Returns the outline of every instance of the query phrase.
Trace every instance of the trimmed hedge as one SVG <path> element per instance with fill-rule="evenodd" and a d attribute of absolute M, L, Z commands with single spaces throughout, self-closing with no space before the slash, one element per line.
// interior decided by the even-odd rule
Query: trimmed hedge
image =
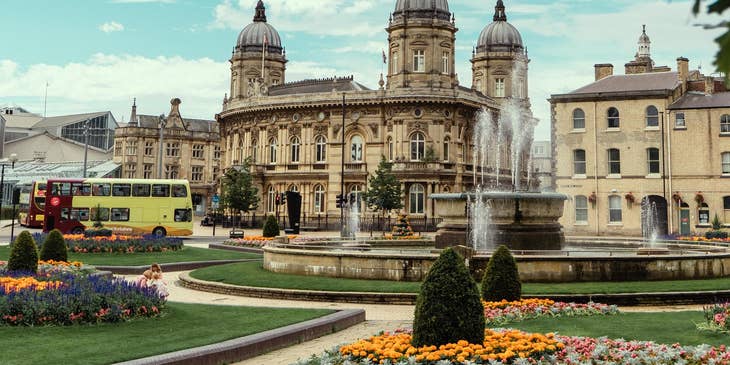
<path fill-rule="evenodd" d="M 482 297 L 485 301 L 499 301 L 503 300 L 512 301 L 518 301 L 521 297 L 521 284 L 516 261 L 507 247 L 502 244 L 492 255 L 487 265 L 481 285 Z"/>
<path fill-rule="evenodd" d="M 40 259 L 44 261 L 68 261 L 67 247 L 62 234 L 58 229 L 53 229 L 48 235 L 43 243 L 40 253 Z"/>
<path fill-rule="evenodd" d="M 7 266 L 7 271 L 19 271 L 36 272 L 38 267 L 39 256 L 36 244 L 29 231 L 26 230 L 21 232 L 20 234 L 13 243 Z"/>
<path fill-rule="evenodd" d="M 280 232 L 279 226 L 277 221 L 275 217 L 273 215 L 269 215 L 264 225 L 263 230 L 263 236 L 266 237 L 275 237 L 279 236 Z"/>

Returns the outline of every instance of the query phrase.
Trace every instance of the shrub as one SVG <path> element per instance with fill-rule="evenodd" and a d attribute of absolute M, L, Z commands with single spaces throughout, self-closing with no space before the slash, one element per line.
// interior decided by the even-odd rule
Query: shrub
<path fill-rule="evenodd" d="M 717 214 L 715 214 L 712 222 L 712 226 L 713 230 L 720 230 L 722 227 L 722 223 L 721 223 Z"/>
<path fill-rule="evenodd" d="M 40 260 L 47 261 L 51 260 L 56 261 L 68 261 L 67 247 L 62 234 L 59 230 L 55 229 L 48 234 L 43 244 L 40 254 Z"/>
<path fill-rule="evenodd" d="M 516 262 L 509 250 L 506 246 L 501 245 L 492 255 L 487 265 L 482 282 L 482 296 L 485 301 L 499 301 L 503 300 L 512 301 L 518 301 L 521 297 L 521 284 Z"/>
<path fill-rule="evenodd" d="M 99 227 L 95 227 L 97 228 L 88 229 L 84 231 L 84 236 L 89 238 L 98 237 L 110 237 L 113 235 L 113 231 L 110 229 Z"/>
<path fill-rule="evenodd" d="M 728 237 L 728 232 L 723 231 L 719 230 L 711 230 L 705 233 L 705 237 L 708 239 L 727 239 Z"/>
<path fill-rule="evenodd" d="M 22 231 L 13 244 L 7 266 L 7 270 L 12 271 L 25 271 L 36 272 L 37 270 L 39 257 L 36 244 L 29 231 Z"/>
<path fill-rule="evenodd" d="M 263 236 L 266 237 L 274 237 L 279 236 L 280 232 L 278 223 L 273 215 L 269 215 L 264 225 L 263 230 Z"/>
<path fill-rule="evenodd" d="M 477 284 L 471 276 L 462 259 L 452 248 L 443 251 L 439 258 L 434 262 L 422 284 L 420 293 L 417 298 L 413 328 L 413 346 L 433 345 L 437 346 L 464 340 L 474 344 L 483 344 L 485 327 L 484 308 L 480 300 Z"/>

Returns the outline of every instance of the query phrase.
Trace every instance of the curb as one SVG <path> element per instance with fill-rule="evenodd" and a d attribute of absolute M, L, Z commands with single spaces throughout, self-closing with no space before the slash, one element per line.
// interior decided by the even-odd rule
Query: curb
<path fill-rule="evenodd" d="M 180 262 L 159 264 L 164 271 L 185 271 L 212 266 L 225 264 L 246 262 L 259 261 L 261 259 L 237 259 L 235 260 L 198 261 L 194 262 Z M 149 265 L 133 266 L 115 266 L 99 265 L 95 267 L 99 270 L 112 272 L 113 274 L 124 275 L 140 274 L 145 270 L 149 268 Z"/>
<path fill-rule="evenodd" d="M 365 311 L 361 309 L 354 309 L 350 310 L 344 310 L 319 318 L 256 334 L 218 343 L 144 358 L 118 363 L 116 365 L 150 365 L 154 364 L 191 365 L 213 365 L 240 361 L 260 355 L 264 353 L 307 341 L 342 330 L 365 321 Z"/>
<path fill-rule="evenodd" d="M 208 244 L 208 249 L 215 249 L 233 251 L 259 254 L 263 254 L 263 249 L 259 248 L 249 247 L 245 247 L 228 245 L 215 243 Z"/>

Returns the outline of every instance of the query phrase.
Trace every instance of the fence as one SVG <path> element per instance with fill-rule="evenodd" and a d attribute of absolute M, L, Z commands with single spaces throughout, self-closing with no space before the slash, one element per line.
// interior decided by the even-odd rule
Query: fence
<path fill-rule="evenodd" d="M 343 225 L 339 215 L 320 214 L 316 215 L 309 215 L 303 214 L 300 224 L 300 230 L 305 231 L 340 231 Z M 391 217 L 369 216 L 362 216 L 359 221 L 360 232 L 368 232 L 391 231 L 394 224 L 398 222 L 397 218 Z M 236 222 L 236 217 L 227 216 L 223 218 L 222 226 L 225 228 L 233 227 L 234 223 L 237 227 L 246 228 L 262 228 L 266 219 L 266 215 L 261 215 L 251 214 L 242 216 L 240 222 Z M 442 218 L 422 216 L 408 218 L 409 222 L 414 232 L 436 232 L 438 224 L 442 222 Z M 280 215 L 278 220 L 281 228 L 288 227 L 288 216 Z M 349 218 L 345 218 L 345 222 L 349 222 Z"/>

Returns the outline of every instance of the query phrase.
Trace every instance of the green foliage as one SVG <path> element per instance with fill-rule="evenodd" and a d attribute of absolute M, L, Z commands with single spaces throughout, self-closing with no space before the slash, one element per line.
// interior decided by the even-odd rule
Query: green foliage
<path fill-rule="evenodd" d="M 241 212 L 246 213 L 257 208 L 259 203 L 258 190 L 253 184 L 252 176 L 250 171 L 251 161 L 250 157 L 243 162 L 240 170 L 234 168 L 228 169 L 221 179 L 222 183 L 221 202 L 223 207 L 231 209 L 237 212 Z"/>
<path fill-rule="evenodd" d="M 105 228 L 101 227 L 93 227 L 95 228 L 85 230 L 84 233 L 84 237 L 92 238 L 95 237 L 110 237 L 113 235 L 113 231 L 110 229 Z"/>
<path fill-rule="evenodd" d="M 39 257 L 37 247 L 35 242 L 29 231 L 22 231 L 13 243 L 13 244 L 7 266 L 8 271 L 24 271 L 37 272 L 38 264 Z"/>
<path fill-rule="evenodd" d="M 482 298 L 486 301 L 499 301 L 503 300 L 514 301 L 521 299 L 521 284 L 516 261 L 506 246 L 501 245 L 492 255 L 487 265 L 482 282 Z"/>
<path fill-rule="evenodd" d="M 730 74 L 730 22 L 724 20 L 718 24 L 712 25 L 705 25 L 705 28 L 713 29 L 718 28 L 722 28 L 726 31 L 717 38 L 714 40 L 719 46 L 719 50 L 716 54 L 714 64 L 718 71 L 725 73 L 726 79 Z M 707 7 L 708 14 L 721 14 L 730 7 L 730 0 L 713 0 Z M 701 12 L 701 0 L 695 0 L 692 10 L 695 15 Z"/>
<path fill-rule="evenodd" d="M 397 223 L 393 225 L 392 230 L 392 235 L 395 237 L 407 237 L 414 236 L 415 234 L 409 222 L 408 218 L 406 214 L 400 214 Z"/>
<path fill-rule="evenodd" d="M 728 238 L 728 232 L 727 232 L 720 230 L 711 230 L 705 233 L 705 237 L 708 239 L 724 239 Z"/>
<path fill-rule="evenodd" d="M 392 163 L 386 161 L 383 155 L 378 167 L 373 176 L 369 178 L 369 189 L 364 195 L 366 203 L 372 210 L 377 211 L 388 212 L 395 209 L 400 209 L 403 207 L 401 197 L 401 187 L 400 183 L 392 172 Z"/>
<path fill-rule="evenodd" d="M 433 147 L 434 146 L 428 145 L 425 149 L 424 156 L 422 160 L 424 162 L 430 163 L 438 161 L 437 160 L 437 159 L 435 151 Z"/>
<path fill-rule="evenodd" d="M 722 228 L 722 224 L 717 214 L 716 213 L 712 222 L 712 226 L 713 230 L 719 230 Z"/>
<path fill-rule="evenodd" d="M 40 254 L 40 259 L 44 261 L 54 260 L 55 261 L 68 261 L 68 253 L 66 244 L 62 234 L 58 229 L 53 229 L 45 239 Z"/>
<path fill-rule="evenodd" d="M 263 236 L 266 237 L 274 237 L 279 236 L 280 232 L 279 226 L 277 221 L 275 217 L 273 215 L 269 215 L 264 225 L 263 230 Z"/>
<path fill-rule="evenodd" d="M 482 343 L 484 339 L 485 320 L 484 315 L 484 308 L 480 300 L 477 285 L 465 265 L 462 257 L 450 248 L 443 251 L 439 258 L 434 263 L 423 282 L 416 303 L 412 342 L 413 346 L 440 345 L 465 340 L 471 343 Z"/>
<path fill-rule="evenodd" d="M 93 226 L 95 229 L 99 229 L 103 228 L 102 217 L 102 210 L 100 204 L 98 204 L 94 214 L 93 220 L 94 220 Z"/>

